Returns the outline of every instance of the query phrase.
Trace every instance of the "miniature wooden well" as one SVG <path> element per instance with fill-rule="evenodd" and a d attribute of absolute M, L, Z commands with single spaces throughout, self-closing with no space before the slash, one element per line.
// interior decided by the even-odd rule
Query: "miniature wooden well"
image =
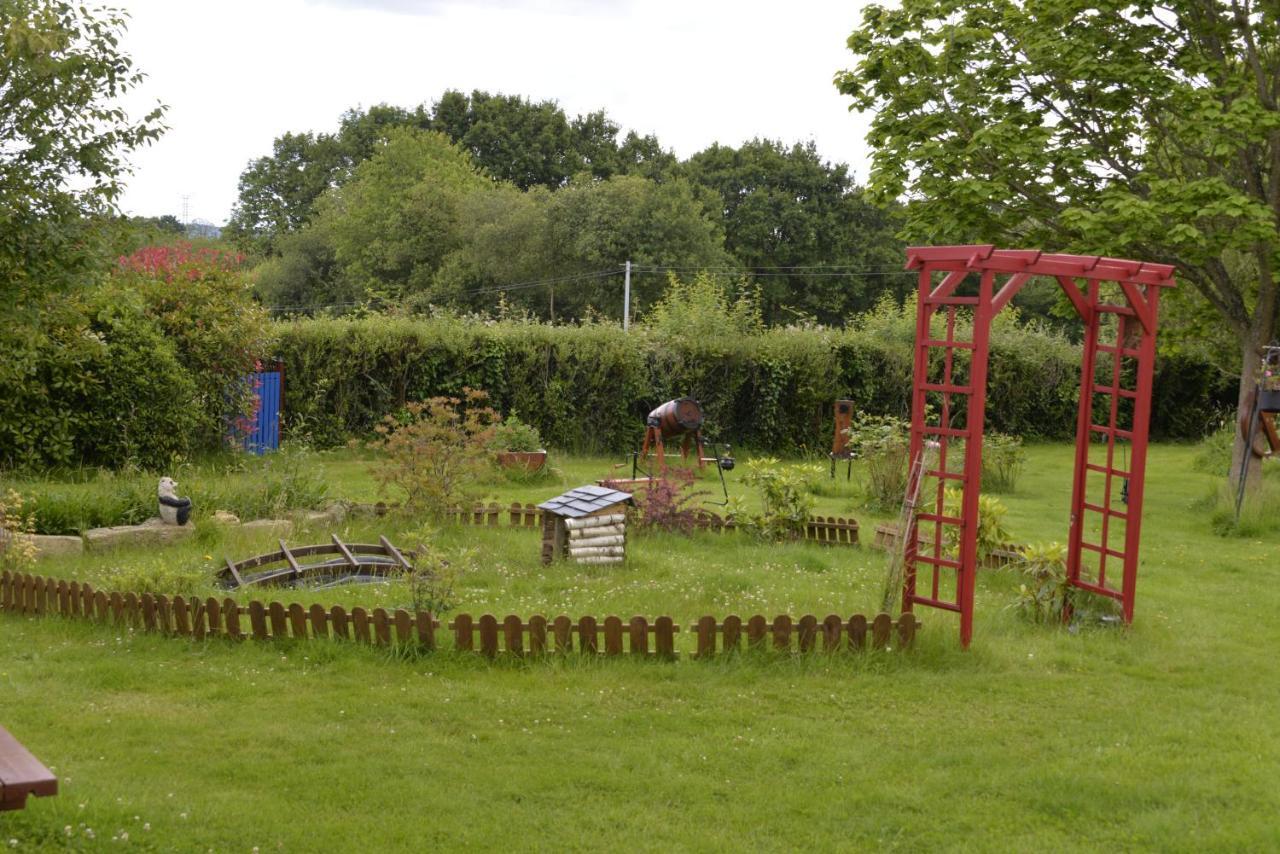
<path fill-rule="evenodd" d="M 626 526 L 625 505 L 635 505 L 633 496 L 625 492 L 598 486 L 582 486 L 539 505 L 542 512 L 542 563 L 548 564 L 557 559 L 566 557 L 580 564 L 620 564 L 625 560 Z"/>

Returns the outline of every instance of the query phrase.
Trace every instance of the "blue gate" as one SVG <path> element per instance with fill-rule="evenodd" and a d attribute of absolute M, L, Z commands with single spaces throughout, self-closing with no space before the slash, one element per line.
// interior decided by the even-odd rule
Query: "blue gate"
<path fill-rule="evenodd" d="M 282 419 L 283 365 L 278 363 L 273 369 L 261 371 L 248 375 L 247 380 L 252 383 L 256 397 L 256 412 L 242 441 L 245 450 L 260 456 L 270 450 L 278 450 L 280 441 L 280 428 Z"/>

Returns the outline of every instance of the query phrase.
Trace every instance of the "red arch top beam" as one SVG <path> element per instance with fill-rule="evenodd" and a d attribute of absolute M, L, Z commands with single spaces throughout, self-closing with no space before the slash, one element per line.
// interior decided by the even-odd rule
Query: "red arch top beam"
<path fill-rule="evenodd" d="M 906 270 L 920 270 L 927 266 L 935 270 L 990 271 L 1056 277 L 1065 276 L 1161 287 L 1173 287 L 1175 268 L 1171 265 L 1099 256 L 1046 253 L 1036 250 L 1015 250 L 997 249 L 991 244 L 945 246 L 911 247 L 907 249 Z"/>

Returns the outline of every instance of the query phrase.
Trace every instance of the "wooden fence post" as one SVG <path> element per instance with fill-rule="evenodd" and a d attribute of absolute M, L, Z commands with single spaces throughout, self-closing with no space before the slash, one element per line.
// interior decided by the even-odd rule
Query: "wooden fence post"
<path fill-rule="evenodd" d="M 340 640 L 351 640 L 350 634 L 348 617 L 345 608 L 339 605 L 335 605 L 330 609 L 329 616 L 329 621 L 332 627 L 332 633 L 334 638 Z"/>
<path fill-rule="evenodd" d="M 396 642 L 399 647 L 408 647 L 413 641 L 413 620 L 409 613 L 404 609 L 396 609 L 393 615 L 393 619 L 396 630 Z"/>
<path fill-rule="evenodd" d="M 491 614 L 483 614 L 479 619 L 478 624 L 480 640 L 480 653 L 488 658 L 495 658 L 498 650 L 498 625 L 496 617 Z"/>
<path fill-rule="evenodd" d="M 356 642 L 366 644 L 371 644 L 370 624 L 368 612 L 362 607 L 356 605 L 351 612 L 351 621 L 354 626 L 354 633 Z"/>
<path fill-rule="evenodd" d="M 773 649 L 780 651 L 789 651 L 792 628 L 792 621 L 789 615 L 779 615 L 773 620 L 772 631 Z"/>
<path fill-rule="evenodd" d="M 604 620 L 605 647 L 605 656 L 617 656 L 622 654 L 622 622 L 619 617 L 611 615 Z"/>
<path fill-rule="evenodd" d="M 248 606 L 248 610 L 252 635 L 253 639 L 259 641 L 264 641 L 268 639 L 266 616 L 266 610 L 262 602 L 253 599 Z"/>
<path fill-rule="evenodd" d="M 739 616 L 731 614 L 724 619 L 722 627 L 722 650 L 726 653 L 735 653 L 741 651 L 742 621 Z"/>
<path fill-rule="evenodd" d="M 572 623 L 569 617 L 562 615 L 555 618 L 553 622 L 553 628 L 555 644 L 555 652 L 559 654 L 565 654 L 572 650 Z"/>
<path fill-rule="evenodd" d="M 696 646 L 695 657 L 699 659 L 711 658 L 715 656 L 716 624 L 715 617 L 707 615 L 698 619 L 696 626 Z"/>
<path fill-rule="evenodd" d="M 313 636 L 318 640 L 329 638 L 328 621 L 328 616 L 325 608 L 319 604 L 313 604 L 308 611 Z"/>
<path fill-rule="evenodd" d="M 748 620 L 747 627 L 748 648 L 753 649 L 763 649 L 768 631 L 768 623 L 766 619 L 763 615 L 755 615 Z"/>
<path fill-rule="evenodd" d="M 853 651 L 859 651 L 865 648 L 867 631 L 867 621 L 864 615 L 859 614 L 851 616 L 848 625 L 849 650 Z"/>
<path fill-rule="evenodd" d="M 391 642 L 390 631 L 390 623 L 388 615 L 384 608 L 378 607 L 373 610 L 372 617 L 374 640 L 375 644 L 379 646 L 389 646 Z"/>
<path fill-rule="evenodd" d="M 839 647 L 843 626 L 843 621 L 838 615 L 832 614 L 825 617 L 822 624 L 823 638 L 823 651 L 829 653 L 836 651 Z"/>
<path fill-rule="evenodd" d="M 524 627 L 519 616 L 509 615 L 503 619 L 503 632 L 506 651 L 510 654 L 519 657 L 523 657 L 523 631 Z"/>
<path fill-rule="evenodd" d="M 671 660 L 676 658 L 674 635 L 676 629 L 670 616 L 659 616 L 655 622 L 655 655 L 661 658 Z"/>
<path fill-rule="evenodd" d="M 917 619 L 913 613 L 908 612 L 900 615 L 897 626 L 898 632 L 898 640 L 899 648 L 903 650 L 907 649 L 913 646 L 915 637 L 919 624 Z"/>
<path fill-rule="evenodd" d="M 872 643 L 874 649 L 883 649 L 888 643 L 891 635 L 892 627 L 892 619 L 888 613 L 881 613 L 876 616 L 872 625 L 872 632 L 873 636 Z"/>
<path fill-rule="evenodd" d="M 597 624 L 595 618 L 590 616 L 584 616 L 578 621 L 579 651 L 585 654 L 595 655 L 598 651 L 598 645 Z"/>
<path fill-rule="evenodd" d="M 632 656 L 647 657 L 649 652 L 649 646 L 648 642 L 649 630 L 647 620 L 642 616 L 634 616 L 629 623 L 629 651 Z"/>
<path fill-rule="evenodd" d="M 423 650 L 434 651 L 436 647 L 435 636 L 435 619 L 432 613 L 425 611 L 417 611 L 414 620 L 419 645 Z"/>
<path fill-rule="evenodd" d="M 802 616 L 798 624 L 798 636 L 799 652 L 806 653 L 812 652 L 816 644 L 817 632 L 817 620 L 815 616 L 810 614 Z"/>
<path fill-rule="evenodd" d="M 300 640 L 304 640 L 308 638 L 307 617 L 307 612 L 300 603 L 291 603 L 288 607 L 288 612 L 293 638 Z"/>
<path fill-rule="evenodd" d="M 532 656 L 543 656 L 547 651 L 547 619 L 541 615 L 535 615 L 530 618 L 528 627 L 529 633 L 529 651 Z"/>
<path fill-rule="evenodd" d="M 455 649 L 468 652 L 473 650 L 473 618 L 468 614 L 459 614 L 455 619 L 453 625 L 455 633 Z"/>
<path fill-rule="evenodd" d="M 270 622 L 272 638 L 278 640 L 285 639 L 289 637 L 287 613 L 283 604 L 277 601 L 272 601 L 268 606 L 268 614 Z"/>

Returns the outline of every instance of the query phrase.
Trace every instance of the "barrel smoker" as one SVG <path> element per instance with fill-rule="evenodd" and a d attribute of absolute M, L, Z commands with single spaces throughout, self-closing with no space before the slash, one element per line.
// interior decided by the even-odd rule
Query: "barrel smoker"
<path fill-rule="evenodd" d="M 707 463 L 713 463 L 716 467 L 721 481 L 726 503 L 728 499 L 724 473 L 733 469 L 735 464 L 729 444 L 705 441 L 702 432 L 704 418 L 700 403 L 690 396 L 671 400 L 652 410 L 646 418 L 646 428 L 641 451 L 633 456 L 633 480 L 638 480 L 640 459 L 648 460 L 653 455 L 656 464 L 651 468 L 661 474 L 666 468 L 665 449 L 668 442 L 680 441 L 682 458 L 687 460 L 691 451 L 695 451 L 698 468 L 704 469 Z M 706 450 L 708 443 L 714 452 L 708 456 Z"/>

